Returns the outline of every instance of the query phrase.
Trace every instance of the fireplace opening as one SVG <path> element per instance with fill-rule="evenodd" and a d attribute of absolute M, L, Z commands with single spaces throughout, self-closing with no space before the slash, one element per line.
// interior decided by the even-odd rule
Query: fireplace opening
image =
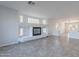
<path fill-rule="evenodd" d="M 33 27 L 33 36 L 41 35 L 41 27 Z"/>

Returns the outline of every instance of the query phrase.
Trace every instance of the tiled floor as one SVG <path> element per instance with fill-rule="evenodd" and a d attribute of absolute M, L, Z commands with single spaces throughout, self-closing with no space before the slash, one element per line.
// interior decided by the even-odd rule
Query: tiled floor
<path fill-rule="evenodd" d="M 0 50 L 0 56 L 5 57 L 77 57 L 78 56 L 79 58 L 79 40 L 75 39 L 71 39 L 67 40 L 68 39 L 65 40 L 64 38 L 60 39 L 60 37 L 51 36 L 51 37 L 44 38 L 37 40 L 26 42 L 18 44 L 8 46 L 4 47 L 1 47 Z"/>

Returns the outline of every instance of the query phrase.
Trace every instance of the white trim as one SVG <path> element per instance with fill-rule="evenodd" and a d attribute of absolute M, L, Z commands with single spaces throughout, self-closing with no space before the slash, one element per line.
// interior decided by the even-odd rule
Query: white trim
<path fill-rule="evenodd" d="M 9 42 L 7 43 L 1 44 L 0 47 L 11 45 L 13 44 L 17 44 L 19 42 Z"/>

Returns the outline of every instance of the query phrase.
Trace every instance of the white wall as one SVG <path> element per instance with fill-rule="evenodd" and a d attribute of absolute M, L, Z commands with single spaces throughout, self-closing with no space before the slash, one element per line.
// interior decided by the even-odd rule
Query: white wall
<path fill-rule="evenodd" d="M 42 27 L 47 27 L 45 28 L 49 27 L 47 25 L 37 24 L 39 25 L 33 24 L 28 24 L 27 21 L 28 16 L 24 15 L 23 14 L 24 19 L 24 23 L 22 24 L 19 23 L 19 21 L 20 17 L 19 19 L 20 13 L 19 12 L 13 9 L 6 7 L 0 5 L 0 47 L 3 46 L 4 46 L 17 43 L 21 41 L 25 42 L 24 41 L 32 40 L 44 37 L 48 36 L 46 34 L 42 33 L 42 35 L 33 37 L 32 35 L 31 37 L 32 31 L 31 32 L 32 29 L 31 28 L 35 26 L 38 26 L 44 28 Z M 19 37 L 19 29 L 21 26 L 24 27 L 24 35 L 21 39 L 21 37 Z M 40 18 L 40 20 L 41 20 L 41 19 Z M 29 36 L 30 36 L 30 37 L 29 38 Z"/>
<path fill-rule="evenodd" d="M 59 32 L 58 31 L 56 28 L 56 23 L 58 23 L 60 22 L 54 19 L 50 19 L 49 21 L 48 19 L 48 23 L 49 35 L 52 35 L 59 36 Z"/>
<path fill-rule="evenodd" d="M 4 7 L 5 6 L 0 6 L 0 46 L 5 46 L 5 45 L 17 43 L 18 35 L 18 18 L 19 20 L 18 16 L 18 12 L 17 11 L 10 8 Z"/>
<path fill-rule="evenodd" d="M 24 35 L 20 37 L 19 36 L 19 41 L 22 42 L 26 41 L 33 40 L 44 37 L 48 36 L 48 33 L 43 33 L 42 31 L 41 35 L 35 36 L 32 35 L 32 31 L 33 27 L 41 27 L 41 29 L 46 28 L 47 28 L 48 31 L 48 24 L 44 25 L 43 26 L 42 21 L 43 19 L 38 18 L 29 16 L 22 14 L 21 14 L 23 17 L 24 22 L 22 23 L 23 24 L 19 23 L 19 27 L 25 28 L 24 29 Z M 35 19 L 39 19 L 40 23 L 38 24 L 28 23 L 28 17 L 35 18 Z"/>

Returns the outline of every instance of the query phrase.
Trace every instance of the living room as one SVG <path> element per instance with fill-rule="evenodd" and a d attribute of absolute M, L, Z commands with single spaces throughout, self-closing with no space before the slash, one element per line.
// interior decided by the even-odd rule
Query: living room
<path fill-rule="evenodd" d="M 67 1 L 35 1 L 0 1 L 0 56 L 5 57 L 37 57 L 69 57 L 79 57 L 79 44 L 78 46 L 79 38 L 79 16 L 78 18 L 79 14 L 79 2 Z"/>

